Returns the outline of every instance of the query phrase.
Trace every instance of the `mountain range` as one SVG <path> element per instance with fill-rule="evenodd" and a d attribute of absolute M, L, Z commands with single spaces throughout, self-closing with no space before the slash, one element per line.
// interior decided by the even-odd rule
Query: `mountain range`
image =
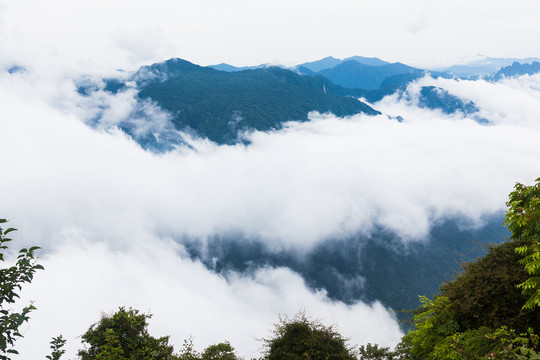
<path fill-rule="evenodd" d="M 323 113 L 330 112 L 338 116 L 345 116 L 363 113 L 374 115 L 379 113 L 363 102 L 348 96 L 328 93 L 324 90 L 329 81 L 321 77 L 303 76 L 288 70 L 277 67 L 272 67 L 232 72 L 225 72 L 206 67 L 201 67 L 180 59 L 172 59 L 165 62 L 167 80 L 144 83 L 139 92 L 140 99 L 152 99 L 162 108 L 173 114 L 173 122 L 178 129 L 188 127 L 218 143 L 231 143 L 237 141 L 237 135 L 243 131 L 256 130 L 265 131 L 278 128 L 286 121 L 308 121 L 308 113 L 312 111 Z"/>
<path fill-rule="evenodd" d="M 437 71 L 445 72 L 454 76 L 467 78 L 469 77 L 476 78 L 494 75 L 496 73 L 503 68 L 510 66 L 514 63 L 525 64 L 540 61 L 540 59 L 531 57 L 525 58 L 499 58 L 480 56 L 477 59 L 461 64 L 439 67 L 436 68 Z"/>
<path fill-rule="evenodd" d="M 460 98 L 439 87 L 425 86 L 412 99 L 407 92 L 408 84 L 426 76 L 451 78 L 456 75 L 448 72 L 434 71 L 415 68 L 398 62 L 391 63 L 375 58 L 355 56 L 343 60 L 332 57 L 300 64 L 291 68 L 261 65 L 238 68 L 224 63 L 206 68 L 178 58 L 142 67 L 127 77 L 103 79 L 103 85 L 81 81 L 79 85 L 79 94 L 86 96 L 99 89 L 115 94 L 134 87 L 141 101 L 150 101 L 169 113 L 173 128 L 208 139 L 218 144 L 230 144 L 246 141 L 242 134 L 252 131 L 265 131 L 279 129 L 288 121 L 306 121 L 311 111 L 346 116 L 358 114 L 377 115 L 376 103 L 386 96 L 393 94 L 408 101 L 416 101 L 418 106 L 431 109 L 436 109 L 448 114 L 459 112 L 483 123 L 487 121 L 476 115 L 478 109 L 472 101 Z M 182 142 L 182 137 L 170 131 L 166 133 L 153 132 L 142 135 L 137 126 L 129 123 L 119 123 L 119 127 L 138 141 L 143 147 L 162 152 Z M 525 64 L 514 62 L 510 66 L 498 68 L 498 72 L 485 78 L 489 81 L 497 81 L 504 77 L 532 74 L 540 71 L 540 63 Z M 483 62 L 490 66 L 509 63 L 501 58 Z"/>
<path fill-rule="evenodd" d="M 504 77 L 508 77 L 526 75 L 532 75 L 536 73 L 540 72 L 540 62 L 534 61 L 530 64 L 526 63 L 522 64 L 518 62 L 514 62 L 512 65 L 501 68 L 493 77 L 496 81 Z"/>
<path fill-rule="evenodd" d="M 354 60 L 348 60 L 332 68 L 320 71 L 319 74 L 325 77 L 335 84 L 348 88 L 359 88 L 369 90 L 378 89 L 387 77 L 395 75 L 411 73 L 418 69 L 399 63 L 394 63 L 374 66 L 361 63 Z"/>
<path fill-rule="evenodd" d="M 263 131 L 278 129 L 287 121 L 307 121 L 309 111 L 330 112 L 338 116 L 346 116 L 362 113 L 369 116 L 378 115 L 377 104 L 385 95 L 397 94 L 398 99 L 413 102 L 420 108 L 436 109 L 448 114 L 459 112 L 481 122 L 486 122 L 477 116 L 478 108 L 472 101 L 457 97 L 446 89 L 435 86 L 423 86 L 411 96 L 408 84 L 426 76 L 452 78 L 452 74 L 416 68 L 399 63 L 389 63 L 376 58 L 355 57 L 342 60 L 330 57 L 313 62 L 300 64 L 290 69 L 272 66 L 261 66 L 238 68 L 225 64 L 203 67 L 182 59 L 172 59 L 140 68 L 123 79 L 117 78 L 105 79 L 101 85 L 80 83 L 79 94 L 90 97 L 94 91 L 102 90 L 115 95 L 129 89 L 136 90 L 138 102 L 151 102 L 169 114 L 174 129 L 186 131 L 219 144 L 232 144 L 245 141 L 241 134 L 254 130 Z M 246 239 L 240 234 L 219 235 L 208 239 L 204 245 L 196 239 L 175 239 L 185 245 L 190 257 L 199 260 L 209 268 L 226 276 L 230 270 L 245 272 L 254 271 L 268 265 L 288 267 L 301 275 L 313 290 L 325 290 L 330 298 L 352 303 L 360 299 L 369 302 L 377 300 L 394 309 L 413 308 L 418 305 L 417 294 L 432 295 L 438 290 L 438 286 L 458 270 L 460 261 L 472 260 L 484 251 L 481 244 L 503 241 L 508 234 L 500 214 L 487 220 L 483 227 L 471 229 L 463 228 L 459 219 L 451 219 L 433 226 L 427 237 L 427 241 L 404 245 L 396 235 L 381 228 L 370 236 L 356 236 L 346 239 L 328 239 L 301 258 L 290 252 L 279 252 L 266 248 L 263 243 Z M 508 66 L 499 68 L 487 81 L 497 81 L 502 78 L 540 72 L 540 63 L 523 64 L 515 62 Z M 159 151 L 153 139 L 138 137 L 137 141 L 144 147 Z M 129 134 L 134 134 L 138 129 L 127 126 L 120 126 Z"/>

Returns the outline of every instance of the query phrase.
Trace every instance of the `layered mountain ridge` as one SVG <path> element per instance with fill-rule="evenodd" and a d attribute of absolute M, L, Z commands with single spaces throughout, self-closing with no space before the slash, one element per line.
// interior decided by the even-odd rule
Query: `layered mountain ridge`
<path fill-rule="evenodd" d="M 439 110 L 446 114 L 460 113 L 482 123 L 483 119 L 477 117 L 479 107 L 468 99 L 458 97 L 449 90 L 430 85 L 423 78 L 452 77 L 451 74 L 420 69 L 397 63 L 391 64 L 375 58 L 341 59 L 327 58 L 290 69 L 272 66 L 259 66 L 252 68 L 232 69 L 221 63 L 225 71 L 210 67 L 203 67 L 182 59 L 172 59 L 140 68 L 123 79 L 107 79 L 99 86 L 81 86 L 79 92 L 84 96 L 91 96 L 94 91 L 104 91 L 112 95 L 134 90 L 136 101 L 152 104 L 169 115 L 174 132 L 186 132 L 210 140 L 219 145 L 235 144 L 244 141 L 243 134 L 250 131 L 274 131 L 289 121 L 309 121 L 308 115 L 310 111 L 327 112 L 340 116 L 363 114 L 369 116 L 381 114 L 377 109 L 378 102 L 386 96 L 395 94 L 397 100 L 410 103 L 420 108 Z M 473 228 L 462 227 L 465 220 L 451 218 L 432 226 L 425 242 L 412 243 L 405 246 L 398 236 L 385 229 L 376 229 L 370 236 L 354 235 L 345 239 L 327 239 L 303 257 L 293 252 L 280 252 L 266 247 L 262 239 L 251 239 L 241 234 L 219 234 L 202 242 L 198 239 L 174 238 L 185 246 L 190 256 L 201 261 L 207 267 L 226 276 L 230 272 L 250 272 L 267 266 L 288 268 L 300 274 L 312 290 L 324 290 L 330 298 L 352 304 L 359 300 L 371 302 L 377 300 L 394 310 L 416 307 L 418 294 L 430 295 L 436 292 L 440 283 L 452 275 L 461 260 L 471 260 L 482 252 L 482 243 L 503 241 L 508 234 L 501 214 L 491 215 L 483 225 Z M 498 70 L 499 78 L 537 73 L 538 62 L 529 65 L 516 63 Z M 136 138 L 142 146 L 155 150 L 152 138 Z M 376 121 L 403 121 L 399 117 L 379 116 Z M 355 87 L 353 81 L 363 82 L 365 88 Z M 124 126 L 126 133 L 134 133 L 138 130 Z M 496 76 L 486 77 L 484 81 L 497 81 Z M 411 279 L 420 279 L 413 285 Z M 372 66 L 358 61 L 370 62 Z"/>
<path fill-rule="evenodd" d="M 426 76 L 449 78 L 455 76 L 450 73 L 415 68 L 398 62 L 390 63 L 377 58 L 354 56 L 342 60 L 332 57 L 300 64 L 292 68 L 261 65 L 238 68 L 224 63 L 218 65 L 203 67 L 178 58 L 142 67 L 125 78 L 119 79 L 105 79 L 102 89 L 113 94 L 135 87 L 139 101 L 151 101 L 169 114 L 172 128 L 222 144 L 231 144 L 244 141 L 243 134 L 252 131 L 279 130 L 287 121 L 307 121 L 309 112 L 330 113 L 340 117 L 359 114 L 378 115 L 377 102 L 386 96 L 397 93 L 399 97 L 410 100 L 407 89 L 410 84 Z M 419 107 L 437 109 L 446 114 L 459 112 L 483 123 L 487 121 L 475 115 L 478 109 L 472 101 L 455 96 L 447 90 L 433 86 L 425 86 L 414 96 Z M 182 142 L 181 137 L 170 133 L 166 134 L 153 133 L 142 136 L 138 134 L 136 139 L 142 146 L 159 151 L 164 151 Z M 497 73 L 485 78 L 489 81 L 497 81 L 505 77 L 537 73 L 540 69 L 539 63 L 523 64 L 515 61 L 511 66 L 500 67 Z M 100 87 L 95 84 L 80 84 L 79 94 L 88 95 Z M 119 124 L 123 130 L 135 138 L 136 129 L 130 124 Z M 497 63 L 506 64 L 500 58 Z"/>

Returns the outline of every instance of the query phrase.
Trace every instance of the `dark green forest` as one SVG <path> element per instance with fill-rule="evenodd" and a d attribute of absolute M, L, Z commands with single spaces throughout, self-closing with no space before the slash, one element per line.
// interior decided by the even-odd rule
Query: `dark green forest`
<path fill-rule="evenodd" d="M 167 79 L 163 81 L 153 81 L 142 85 L 138 96 L 143 99 L 152 99 L 162 108 L 173 114 L 173 122 L 178 129 L 189 128 L 219 144 L 236 142 L 238 133 L 242 131 L 279 129 L 285 121 L 308 121 L 308 113 L 312 111 L 323 113 L 330 112 L 338 116 L 344 116 L 365 113 L 371 115 L 379 114 L 373 108 L 349 96 L 327 92 L 325 87 L 330 86 L 330 82 L 321 76 L 314 77 L 301 75 L 285 69 L 274 67 L 234 72 L 219 71 L 206 67 L 200 67 L 180 59 L 170 59 L 162 65 L 167 75 Z"/>
<path fill-rule="evenodd" d="M 419 305 L 418 294 L 432 296 L 437 292 L 440 284 L 448 280 L 460 270 L 460 264 L 465 261 L 471 261 L 486 253 L 485 243 L 499 243 L 509 236 L 507 229 L 502 226 L 503 214 L 488 218 L 481 228 L 461 228 L 457 220 L 447 220 L 434 225 L 425 240 L 406 244 L 394 233 L 379 228 L 369 236 L 358 235 L 342 239 L 330 239 L 321 243 L 299 256 L 293 252 L 271 250 L 264 243 L 238 235 L 225 235 L 209 237 L 204 244 L 196 239 L 184 239 L 182 243 L 192 258 L 200 260 L 207 268 L 220 273 L 224 277 L 233 272 L 250 273 L 266 266 L 275 267 L 287 267 L 302 275 L 309 287 L 315 290 L 324 289 L 332 300 L 336 300 L 351 304 L 359 300 L 367 302 L 379 301 L 385 306 L 396 310 L 399 317 L 404 319 L 408 316 L 400 310 L 414 308 Z"/>

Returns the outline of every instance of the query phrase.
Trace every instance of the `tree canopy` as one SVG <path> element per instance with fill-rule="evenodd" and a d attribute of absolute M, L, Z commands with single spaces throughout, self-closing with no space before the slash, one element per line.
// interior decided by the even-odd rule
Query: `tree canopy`
<path fill-rule="evenodd" d="M 400 345 L 410 359 L 481 359 L 492 358 L 515 359 L 540 359 L 539 349 L 540 319 L 540 256 L 539 247 L 540 225 L 540 179 L 536 179 L 536 184 L 529 186 L 517 183 L 509 197 L 505 223 L 511 232 L 510 241 L 490 247 L 488 254 L 474 262 L 464 264 L 461 273 L 453 280 L 442 285 L 440 294 L 431 299 L 421 296 L 422 304 L 415 312 L 413 320 L 415 328 L 404 336 Z"/>
<path fill-rule="evenodd" d="M 192 128 L 200 135 L 220 144 L 236 142 L 238 134 L 247 130 L 257 130 L 264 131 L 280 128 L 285 121 L 308 121 L 308 113 L 312 111 L 323 113 L 330 112 L 338 116 L 346 116 L 361 113 L 375 115 L 380 113 L 356 99 L 345 95 L 333 93 L 329 90 L 337 87 L 321 76 L 314 77 L 297 74 L 289 70 L 274 67 L 236 72 L 225 72 L 195 65 L 180 59 L 171 59 L 163 63 L 156 64 L 144 69 L 145 73 L 149 71 L 161 74 L 166 80 L 160 77 L 141 83 L 139 97 L 143 99 L 150 99 L 172 114 L 172 121 L 178 129 Z"/>
<path fill-rule="evenodd" d="M 524 308 L 529 309 L 540 307 L 540 178 L 538 178 L 535 185 L 529 186 L 517 183 L 510 194 L 508 203 L 509 209 L 507 213 L 505 222 L 512 233 L 511 240 L 521 240 L 525 243 L 515 249 L 523 257 L 520 261 L 530 277 L 519 285 L 527 299 Z"/>
<path fill-rule="evenodd" d="M 305 314 L 300 313 L 293 319 L 282 319 L 276 326 L 273 337 L 265 340 L 266 349 L 265 360 L 280 360 L 284 359 L 293 360 L 348 360 L 355 359 L 352 349 L 347 346 L 346 339 L 341 336 L 333 327 L 324 325 L 318 322 L 309 320 Z"/>
<path fill-rule="evenodd" d="M 173 346 L 168 344 L 169 338 L 168 336 L 157 338 L 150 336 L 147 329 L 148 324 L 147 320 L 152 316 L 147 314 L 140 314 L 139 311 L 131 308 L 127 309 L 120 307 L 118 311 L 111 315 L 103 314 L 99 322 L 93 324 L 81 338 L 88 346 L 84 349 L 80 350 L 78 354 L 82 360 L 107 359 L 129 360 L 148 359 L 164 360 L 177 359 L 173 354 Z"/>

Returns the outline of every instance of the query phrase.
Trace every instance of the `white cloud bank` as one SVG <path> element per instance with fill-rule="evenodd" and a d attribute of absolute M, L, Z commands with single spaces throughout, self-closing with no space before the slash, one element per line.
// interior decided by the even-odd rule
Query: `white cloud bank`
<path fill-rule="evenodd" d="M 183 148 L 161 155 L 145 152 L 120 132 L 93 131 L 82 122 L 88 103 L 81 108 L 71 106 L 77 98 L 72 87 L 33 79 L 31 74 L 0 74 L 0 150 L 2 161 L 0 216 L 10 218 L 10 225 L 20 228 L 15 244 L 40 244 L 44 249 L 43 263 L 46 267 L 25 294 L 25 299 L 36 299 L 39 310 L 34 313 L 19 350 L 27 357 L 36 358 L 48 352 L 48 339 L 61 333 L 70 340 L 70 352 L 79 347 L 76 337 L 99 318 L 99 311 L 111 312 L 122 304 L 153 312 L 152 329 L 155 336 L 171 334 L 177 349 L 190 333 L 200 346 L 227 339 L 245 355 L 251 355 L 259 345 L 254 339 L 266 335 L 279 314 L 292 315 L 303 307 L 315 317 L 339 324 L 340 330 L 355 343 L 374 342 L 391 345 L 399 339 L 398 325 L 380 305 L 369 306 L 360 303 L 350 306 L 328 300 L 323 293 L 310 293 L 299 276 L 285 269 L 261 269 L 253 277 L 233 276 L 227 281 L 186 257 L 173 239 L 184 236 L 203 237 L 217 233 L 236 232 L 255 237 L 277 248 L 306 249 L 327 238 L 369 231 L 373 225 L 382 225 L 409 239 L 421 239 L 433 221 L 448 217 L 466 218 L 473 222 L 505 208 L 506 197 L 516 181 L 529 183 L 540 175 L 540 126 L 533 120 L 538 111 L 539 77 L 526 77 L 499 83 L 439 81 L 454 94 L 468 94 L 494 124 L 486 127 L 459 116 L 447 116 L 386 97 L 377 107 L 390 115 L 403 115 L 403 124 L 383 116 L 337 119 L 331 116 L 313 116 L 311 123 L 292 123 L 280 132 L 250 134 L 251 146 L 219 146 L 203 141 L 193 141 L 194 149 Z M 129 116 L 130 112 L 122 110 L 118 116 Z M 50 95 L 55 88 L 60 97 Z"/>
<path fill-rule="evenodd" d="M 50 338 L 62 333 L 68 341 L 67 347 L 71 355 L 81 347 L 78 338 L 90 325 L 98 320 L 102 310 L 111 313 L 121 305 L 130 306 L 154 314 L 149 329 L 153 336 L 171 335 L 171 341 L 179 351 L 184 339 L 193 336 L 198 350 L 208 345 L 227 340 L 246 358 L 257 356 L 263 344 L 256 339 L 269 336 L 279 314 L 293 315 L 304 308 L 313 318 L 323 319 L 326 324 L 338 324 L 340 333 L 351 338 L 351 343 L 377 342 L 388 345 L 396 344 L 401 334 L 397 321 L 379 304 L 369 305 L 358 303 L 350 306 L 328 300 L 323 292 L 314 293 L 307 288 L 300 276 L 286 269 L 261 269 L 250 277 L 236 275 L 227 280 L 209 271 L 201 264 L 181 255 L 181 249 L 171 241 L 150 237 L 145 244 L 138 244 L 135 248 L 116 250 L 110 248 L 107 244 L 90 242 L 72 228 L 60 235 L 65 241 L 62 247 L 42 259 L 46 270 L 38 275 L 24 299 L 35 299 L 38 310 L 33 313 L 23 340 L 17 342 L 23 358 L 42 358 L 47 352 Z"/>
<path fill-rule="evenodd" d="M 120 132 L 107 133 L 92 131 L 80 121 L 81 109 L 62 104 L 61 111 L 49 107 L 56 98 L 43 100 L 21 86 L 11 76 L 4 81 L 9 88 L 0 88 L 0 95 L 4 101 L 2 133 L 9 134 L 2 142 L 7 169 L 13 169 L 3 183 L 11 191 L 4 196 L 2 205 L 21 221 L 21 227 L 33 227 L 36 218 L 43 224 L 63 224 L 100 229 L 102 235 L 161 231 L 165 235 L 203 237 L 220 233 L 237 233 L 262 239 L 278 247 L 308 247 L 327 238 L 370 230 L 373 225 L 381 225 L 407 238 L 422 238 L 429 229 L 430 221 L 448 217 L 467 217 L 474 221 L 505 208 L 505 198 L 516 181 L 529 181 L 539 174 L 534 162 L 540 154 L 538 139 L 540 128 L 533 120 L 539 106 L 535 101 L 538 91 L 531 87 L 521 89 L 511 84 L 486 84 L 481 81 L 476 83 L 480 92 L 489 86 L 494 94 L 503 94 L 497 100 L 478 105 L 495 125 L 485 127 L 458 115 L 448 117 L 439 112 L 416 108 L 389 96 L 376 106 L 388 114 L 404 116 L 404 123 L 390 120 L 384 115 L 374 117 L 358 116 L 345 119 L 314 115 L 309 123 L 292 123 L 279 132 L 266 133 L 256 132 L 249 135 L 252 145 L 218 146 L 206 141 L 193 140 L 193 149 L 183 148 L 161 155 L 146 153 Z M 118 106 L 118 101 L 110 101 L 112 117 L 131 116 L 128 98 Z M 475 84 L 453 81 L 470 87 Z"/>

